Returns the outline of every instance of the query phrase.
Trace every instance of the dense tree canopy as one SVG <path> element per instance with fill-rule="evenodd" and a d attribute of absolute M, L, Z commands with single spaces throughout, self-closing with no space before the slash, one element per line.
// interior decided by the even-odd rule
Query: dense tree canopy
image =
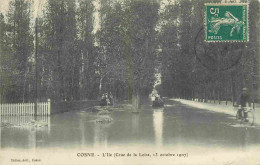
<path fill-rule="evenodd" d="M 193 98 L 217 100 L 236 100 L 243 87 L 247 87 L 250 91 L 254 102 L 255 101 L 260 98 L 257 96 L 258 86 L 258 69 L 259 67 L 257 58 L 259 55 L 259 49 L 257 48 L 259 44 L 259 34 L 259 27 L 255 25 L 259 23 L 259 18 L 255 18 L 259 15 L 259 2 L 254 0 L 249 1 L 249 9 L 251 14 L 249 15 L 250 39 L 249 43 L 204 43 L 204 31 L 203 27 L 204 15 L 204 3 L 209 2 L 210 1 L 191 1 L 181 0 L 167 6 L 164 12 L 161 13 L 161 17 L 164 22 L 160 36 L 160 43 L 162 50 L 160 57 L 162 65 L 162 85 L 160 93 L 167 96 L 172 96 L 190 99 Z M 215 3 L 220 1 L 211 1 Z"/>
<path fill-rule="evenodd" d="M 31 89 L 29 81 L 32 79 L 30 63 L 30 59 L 33 53 L 33 36 L 30 29 L 31 11 L 31 3 L 27 1 L 21 0 L 11 1 L 9 5 L 9 10 L 6 16 L 6 24 L 2 13 L 1 16 L 1 64 L 1 68 L 3 75 L 1 75 L 2 89 L 2 100 L 20 101 L 22 102 L 30 100 L 30 94 Z"/>
<path fill-rule="evenodd" d="M 34 101 L 37 88 L 39 100 L 50 98 L 54 101 L 68 101 L 90 99 L 97 99 L 104 93 L 111 93 L 118 102 L 128 98 L 137 109 L 145 98 L 152 92 L 155 82 L 155 75 L 156 71 L 161 74 L 162 84 L 156 88 L 162 96 L 179 97 L 189 99 L 193 98 L 221 100 L 235 100 L 243 86 L 249 88 L 255 102 L 257 100 L 259 66 L 258 62 L 259 52 L 259 2 L 255 0 L 249 0 L 250 13 L 249 17 L 250 39 L 249 43 L 204 43 L 204 4 L 209 1 L 202 1 L 178 0 L 163 5 L 164 1 L 156 1 L 138 0 L 124 1 L 100 0 L 100 9 L 95 8 L 94 4 L 95 0 L 48 0 L 44 6 L 43 11 L 36 19 L 32 17 L 32 4 L 26 0 L 11 0 L 8 14 L 0 15 L 1 81 L 1 102 L 19 102 Z M 99 29 L 95 29 L 95 12 L 99 12 Z M 212 0 L 210 2 L 221 2 L 218 0 Z"/>

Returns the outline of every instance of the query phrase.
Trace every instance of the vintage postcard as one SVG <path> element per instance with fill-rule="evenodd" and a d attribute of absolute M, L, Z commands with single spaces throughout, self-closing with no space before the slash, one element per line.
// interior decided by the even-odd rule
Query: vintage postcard
<path fill-rule="evenodd" d="M 158 164 L 171 165 L 260 165 L 260 109 L 259 90 L 260 2 L 255 0 L 90 0 L 1 0 L 0 7 L 0 165 L 123 165 L 153 165 Z"/>

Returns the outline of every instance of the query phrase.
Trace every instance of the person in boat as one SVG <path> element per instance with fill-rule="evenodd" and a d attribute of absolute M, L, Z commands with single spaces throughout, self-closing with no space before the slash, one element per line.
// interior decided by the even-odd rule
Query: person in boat
<path fill-rule="evenodd" d="M 113 105 L 113 96 L 111 92 L 110 92 L 108 96 L 108 97 L 110 104 L 108 105 Z"/>
<path fill-rule="evenodd" d="M 163 101 L 160 97 L 159 95 L 158 100 L 160 105 L 163 106 L 164 106 L 164 102 Z"/>
<path fill-rule="evenodd" d="M 107 104 L 105 105 L 110 105 L 111 104 L 108 93 L 105 94 L 106 102 Z"/>
<path fill-rule="evenodd" d="M 164 104 L 162 100 L 161 100 L 159 96 L 155 96 L 155 100 L 153 102 L 153 107 L 160 107 L 164 106 Z"/>

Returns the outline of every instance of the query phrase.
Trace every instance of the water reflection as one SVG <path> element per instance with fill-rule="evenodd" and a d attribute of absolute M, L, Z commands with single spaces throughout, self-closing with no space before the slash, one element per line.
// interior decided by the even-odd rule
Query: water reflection
<path fill-rule="evenodd" d="M 94 147 L 107 147 L 108 141 L 108 130 L 111 125 L 111 123 L 102 123 L 96 122 L 94 121 L 95 125 L 94 123 Z"/>
<path fill-rule="evenodd" d="M 82 116 L 81 115 L 80 113 L 79 122 L 79 127 L 81 135 L 81 141 L 80 139 L 81 147 L 83 147 L 85 146 L 85 123 Z"/>
<path fill-rule="evenodd" d="M 1 116 L 0 143 L 0 148 L 50 148 L 55 147 L 66 148 L 81 147 L 79 148 L 92 147 L 107 147 L 115 145 L 129 146 L 136 145 L 151 145 L 159 148 L 165 146 L 169 147 L 171 146 L 177 149 L 181 149 L 185 146 L 202 146 L 239 147 L 240 149 L 247 148 L 251 146 L 259 145 L 260 141 L 260 130 L 253 127 L 246 128 L 242 127 L 236 128 L 225 123 L 235 123 L 238 121 L 227 118 L 227 116 L 220 114 L 215 114 L 192 109 L 176 105 L 175 109 L 167 106 L 164 110 L 160 109 L 147 109 L 138 113 L 133 113 L 130 111 L 113 111 L 108 115 L 114 120 L 111 122 L 102 123 L 94 121 L 98 118 L 97 113 L 87 112 L 72 112 L 54 115 L 47 117 L 38 117 L 37 122 L 45 126 L 32 126 L 33 116 Z"/>
<path fill-rule="evenodd" d="M 89 145 L 90 142 L 92 146 L 93 144 L 93 137 L 94 139 L 93 131 L 96 131 L 93 128 L 94 124 L 94 120 L 93 118 L 94 114 L 83 112 L 79 112 L 81 113 L 77 113 L 79 125 L 78 127 L 79 131 L 78 135 L 80 140 L 79 144 L 81 148 L 84 148 Z M 74 137 L 78 137 L 75 135 L 74 133 Z M 76 127 L 77 129 L 77 126 Z"/>
<path fill-rule="evenodd" d="M 250 136 L 250 133 L 248 129 L 246 128 L 242 128 L 242 140 L 241 138 L 242 142 L 242 147 L 245 151 L 248 147 L 249 145 Z"/>
<path fill-rule="evenodd" d="M 36 122 L 34 119 L 34 116 L 1 116 L 0 139 L 0 144 L 1 148 L 12 147 L 18 147 L 34 149 L 37 148 L 37 143 L 39 143 L 43 142 L 45 138 L 44 134 L 49 135 L 50 133 L 50 117 L 46 116 L 37 116 Z"/>
<path fill-rule="evenodd" d="M 32 149 L 36 149 L 37 147 L 36 142 L 38 141 L 36 139 L 37 135 L 36 137 L 37 131 L 36 129 L 32 129 L 29 131 L 28 140 L 28 144 L 29 142 L 28 147 Z"/>
<path fill-rule="evenodd" d="M 137 141 L 138 140 L 139 132 L 139 122 L 140 114 L 138 113 L 132 113 L 132 129 L 133 141 Z"/>
<path fill-rule="evenodd" d="M 153 113 L 153 122 L 154 126 L 155 138 L 155 142 L 157 146 L 162 146 L 163 132 L 163 109 L 155 109 Z"/>

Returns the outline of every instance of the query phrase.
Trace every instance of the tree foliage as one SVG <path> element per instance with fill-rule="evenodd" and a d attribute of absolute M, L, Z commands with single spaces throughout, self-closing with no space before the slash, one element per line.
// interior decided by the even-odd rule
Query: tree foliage
<path fill-rule="evenodd" d="M 255 91 L 258 91 L 257 83 L 258 67 L 258 61 L 256 60 L 259 54 L 259 49 L 257 49 L 257 45 L 259 45 L 259 37 L 254 34 L 259 34 L 259 27 L 256 26 L 259 14 L 259 2 L 253 0 L 249 1 L 249 9 L 251 14 L 249 15 L 250 39 L 249 43 L 204 43 L 204 31 L 203 27 L 204 15 L 204 1 L 191 1 L 181 0 L 167 6 L 163 13 L 161 13 L 161 18 L 164 22 L 160 36 L 160 44 L 162 48 L 161 56 L 162 70 L 162 81 L 161 94 L 166 95 L 190 99 L 195 98 L 203 99 L 207 101 L 208 99 L 215 100 L 231 100 L 235 101 L 240 92 L 243 87 L 247 87 L 251 92 L 253 100 L 256 101 L 258 97 Z"/>
<path fill-rule="evenodd" d="M 5 70 L 4 77 L 1 76 L 2 85 L 5 92 L 7 87 L 9 92 L 2 95 L 5 101 L 11 101 L 15 102 L 18 101 L 22 102 L 27 101 L 31 98 L 31 85 L 30 81 L 32 77 L 30 59 L 33 54 L 33 37 L 32 32 L 30 27 L 31 15 L 31 3 L 27 1 L 23 0 L 14 0 L 9 3 L 9 10 L 6 16 L 7 23 L 5 25 L 5 21 L 3 15 L 1 15 L 1 34 L 3 38 L 1 36 L 1 45 L 2 49 L 1 56 L 1 63 L 3 64 L 1 70 Z"/>
<path fill-rule="evenodd" d="M 111 93 L 116 100 L 129 99 L 138 109 L 145 98 L 152 92 L 155 82 L 155 74 L 158 70 L 161 74 L 162 84 L 157 87 L 161 95 L 191 99 L 192 98 L 223 100 L 235 100 L 243 86 L 249 88 L 254 100 L 257 100 L 259 65 L 257 59 L 259 55 L 259 2 L 255 0 L 249 0 L 249 17 L 250 41 L 246 43 L 204 43 L 204 3 L 209 2 L 205 0 L 196 1 L 182 0 L 168 1 L 168 4 L 162 5 L 164 1 L 155 1 L 140 0 L 122 1 L 100 0 L 100 10 L 95 7 L 96 0 L 48 0 L 45 5 L 42 14 L 38 15 L 37 19 L 31 17 L 32 11 L 32 3 L 26 0 L 11 0 L 8 13 L 0 16 L 1 65 L 0 69 L 1 81 L 1 101 L 8 102 L 35 101 L 36 89 L 38 93 L 38 99 L 43 100 L 50 98 L 54 101 L 67 101 L 87 99 L 97 99 L 104 93 Z M 99 13 L 100 17 L 99 29 L 94 25 L 95 13 Z M 220 0 L 210 0 L 210 2 L 220 2 Z"/>

